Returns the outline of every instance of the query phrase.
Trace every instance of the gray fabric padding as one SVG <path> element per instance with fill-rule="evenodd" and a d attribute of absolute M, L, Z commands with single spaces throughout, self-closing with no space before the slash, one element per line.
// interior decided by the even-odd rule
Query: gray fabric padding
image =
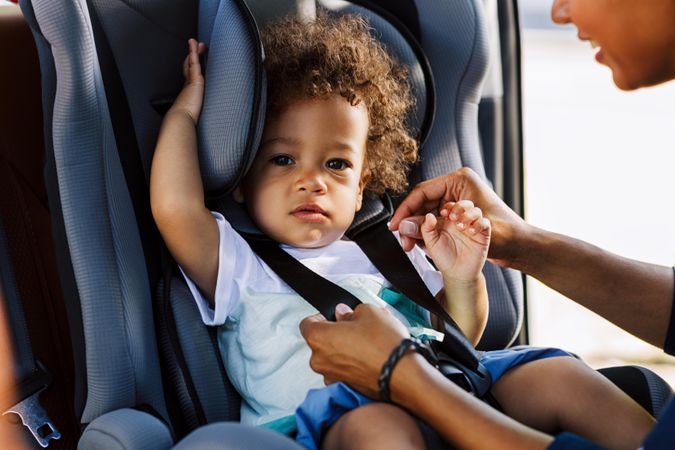
<path fill-rule="evenodd" d="M 262 95 L 255 106 L 255 81 L 259 75 L 256 70 L 262 71 L 262 56 L 259 52 L 259 39 L 249 28 L 252 19 L 237 1 L 221 1 L 211 30 L 206 31 L 203 36 L 209 38 L 208 62 L 205 71 L 205 91 L 203 107 L 198 127 L 200 168 L 205 191 L 226 192 L 235 186 L 252 161 L 260 140 L 265 110 L 264 94 L 266 83 L 259 85 Z M 249 136 L 252 124 L 256 123 L 254 136 Z M 200 24 L 209 23 L 208 19 L 200 18 Z M 209 7 L 207 11 L 212 12 L 213 7 Z M 200 29 L 200 41 L 203 33 Z"/>
<path fill-rule="evenodd" d="M 481 0 L 442 2 L 430 2 L 416 0 L 421 32 L 421 42 L 433 73 L 436 92 L 436 116 L 422 151 L 420 173 L 421 179 L 431 179 L 468 165 L 485 179 L 478 126 L 478 106 L 481 95 L 481 85 L 486 73 L 489 54 L 487 29 Z M 487 262 L 484 271 L 487 280 L 490 302 L 490 314 L 486 330 L 479 346 L 483 350 L 505 348 L 515 339 L 523 319 L 523 288 L 521 275 L 513 270 L 499 268 Z"/>
<path fill-rule="evenodd" d="M 478 130 L 478 106 L 483 78 L 486 72 L 489 51 L 486 26 L 480 0 L 474 0 L 431 3 L 417 0 L 417 6 L 421 32 L 421 42 L 433 71 L 437 94 L 436 117 L 422 154 L 422 178 L 427 180 L 464 166 L 470 167 L 480 174 L 484 174 L 481 158 Z"/>
<path fill-rule="evenodd" d="M 90 0 L 112 51 L 126 94 L 143 165 L 143 171 L 148 177 L 152 158 L 162 117 L 153 106 L 154 101 L 171 102 L 183 83 L 182 63 L 188 52 L 188 38 L 196 36 L 197 5 L 196 0 L 173 2 L 170 9 L 160 1 L 126 1 Z"/>
<path fill-rule="evenodd" d="M 496 350 L 508 347 L 517 337 L 523 322 L 524 311 L 523 304 L 524 287 L 521 273 L 511 270 L 505 270 L 486 261 L 483 273 L 485 277 L 489 295 L 489 309 L 488 321 L 484 332 L 477 346 L 481 350 Z"/>
<path fill-rule="evenodd" d="M 200 0 L 199 3 L 198 26 L 198 35 L 199 41 L 210 45 L 212 30 L 213 32 L 214 24 L 218 10 L 220 0 Z"/>
<path fill-rule="evenodd" d="M 282 434 L 258 427 L 246 426 L 236 423 L 227 423 L 221 422 L 204 426 L 192 432 L 178 443 L 173 449 L 178 450 L 294 450 L 301 450 L 306 449 Z"/>
<path fill-rule="evenodd" d="M 146 268 L 135 218 L 117 154 L 85 1 L 37 0 L 33 3 L 37 21 L 46 40 L 50 43 L 55 63 L 57 84 L 53 110 L 52 134 L 60 196 L 69 249 L 80 298 L 86 345 L 88 396 L 81 420 L 86 423 L 106 412 L 146 402 L 165 415 L 160 377 Z"/>
<path fill-rule="evenodd" d="M 366 17 L 372 29 L 372 33 L 381 41 L 397 61 L 405 65 L 408 70 L 408 80 L 415 103 L 409 119 L 409 125 L 414 131 L 414 135 L 418 135 L 424 121 L 427 104 L 427 94 L 423 70 L 419 61 L 409 43 L 391 23 L 369 9 L 341 0 L 317 0 L 318 4 L 330 10 L 342 13 L 355 13 Z"/>
<path fill-rule="evenodd" d="M 173 279 L 171 287 L 171 304 L 176 324 L 176 330 L 184 356 L 208 423 L 226 420 L 239 420 L 240 398 L 238 394 L 223 371 L 221 362 L 217 354 L 217 350 L 209 334 L 209 330 L 204 326 L 196 304 L 184 281 L 182 277 Z"/>
<path fill-rule="evenodd" d="M 98 417 L 86 427 L 78 443 L 78 450 L 165 450 L 171 448 L 173 441 L 170 431 L 163 422 L 151 415 L 137 410 L 127 408 L 114 411 Z"/>

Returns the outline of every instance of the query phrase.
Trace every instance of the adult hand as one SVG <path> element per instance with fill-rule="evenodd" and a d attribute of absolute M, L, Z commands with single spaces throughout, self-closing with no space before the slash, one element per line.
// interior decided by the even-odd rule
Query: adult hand
<path fill-rule="evenodd" d="M 322 374 L 327 384 L 338 381 L 345 382 L 355 389 L 372 398 L 378 399 L 378 378 L 382 367 L 392 350 L 409 334 L 403 324 L 394 318 L 386 309 L 366 304 L 360 305 L 353 311 L 343 303 L 336 307 L 337 322 L 329 322 L 319 314 L 305 318 L 300 324 L 300 330 L 312 351 L 310 366 L 316 372 Z"/>
<path fill-rule="evenodd" d="M 507 267 L 512 265 L 514 259 L 521 257 L 522 246 L 520 240 L 525 237 L 530 226 L 503 202 L 491 188 L 470 168 L 462 168 L 452 173 L 419 183 L 402 202 L 393 215 L 390 225 L 391 231 L 400 230 L 403 249 L 409 251 L 421 239 L 420 226 L 424 219 L 424 215 L 428 213 L 438 214 L 446 202 L 456 202 L 460 200 L 469 200 L 482 210 L 483 214 L 492 224 L 492 236 L 488 256 L 496 264 Z"/>

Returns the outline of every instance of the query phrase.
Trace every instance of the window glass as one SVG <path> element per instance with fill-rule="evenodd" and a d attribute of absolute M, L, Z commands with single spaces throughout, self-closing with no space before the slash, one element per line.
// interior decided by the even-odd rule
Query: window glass
<path fill-rule="evenodd" d="M 590 44 L 577 40 L 575 28 L 554 26 L 549 17 L 550 2 L 538 0 L 520 1 L 522 27 L 522 54 L 525 157 L 525 191 L 527 220 L 537 226 L 579 238 L 626 257 L 669 266 L 675 264 L 675 157 L 675 82 L 633 92 L 622 92 L 613 85 L 609 69 L 596 63 Z M 633 337 L 534 280 L 528 279 L 529 332 L 531 344 L 557 346 L 575 352 L 595 368 L 621 364 L 637 364 L 650 367 L 675 386 L 675 365 L 672 358 L 655 348 Z"/>

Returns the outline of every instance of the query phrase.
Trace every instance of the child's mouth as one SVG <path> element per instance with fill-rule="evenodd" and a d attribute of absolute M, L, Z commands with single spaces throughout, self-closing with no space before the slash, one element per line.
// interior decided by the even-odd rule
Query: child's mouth
<path fill-rule="evenodd" d="M 295 217 L 299 219 L 304 221 L 315 222 L 321 222 L 327 218 L 327 214 L 322 208 L 317 205 L 313 204 L 304 204 L 306 205 L 301 205 L 293 210 L 291 214 Z"/>

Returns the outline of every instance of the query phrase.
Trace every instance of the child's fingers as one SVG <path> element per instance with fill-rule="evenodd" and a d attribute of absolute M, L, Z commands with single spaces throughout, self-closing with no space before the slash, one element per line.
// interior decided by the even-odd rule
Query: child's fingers
<path fill-rule="evenodd" d="M 469 200 L 459 200 L 453 204 L 449 202 L 445 204 L 447 205 L 442 209 L 447 210 L 446 217 L 452 221 L 457 221 L 464 212 L 474 208 L 473 202 Z"/>
<path fill-rule="evenodd" d="M 190 64 L 191 66 L 200 64 L 199 63 L 198 54 L 198 44 L 196 40 L 191 38 L 190 40 L 189 38 L 189 52 Z"/>
<path fill-rule="evenodd" d="M 201 68 L 199 58 L 199 54 L 206 52 L 206 47 L 203 43 L 199 43 L 194 39 L 188 39 L 188 46 L 189 52 L 183 63 L 183 75 L 187 83 L 197 80 L 201 78 Z"/>
<path fill-rule="evenodd" d="M 453 222 L 458 229 L 463 230 L 468 230 L 471 224 L 482 217 L 482 212 L 479 207 L 474 207 L 464 211 L 457 219 L 457 220 Z"/>
<path fill-rule="evenodd" d="M 436 217 L 432 213 L 426 214 L 422 223 L 420 227 L 421 234 L 427 248 L 432 248 L 437 240 L 438 238 L 438 232 L 436 228 L 438 221 Z"/>
<path fill-rule="evenodd" d="M 468 232 L 473 235 L 477 235 L 482 236 L 488 239 L 490 238 L 491 230 L 491 224 L 488 218 L 481 217 L 469 225 Z"/>
<path fill-rule="evenodd" d="M 423 236 L 434 231 L 438 222 L 436 218 L 433 214 L 429 213 L 425 215 L 425 216 L 420 229 Z"/>
<path fill-rule="evenodd" d="M 447 218 L 450 213 L 450 212 L 456 203 L 457 202 L 446 202 L 440 211 L 440 215 Z"/>

